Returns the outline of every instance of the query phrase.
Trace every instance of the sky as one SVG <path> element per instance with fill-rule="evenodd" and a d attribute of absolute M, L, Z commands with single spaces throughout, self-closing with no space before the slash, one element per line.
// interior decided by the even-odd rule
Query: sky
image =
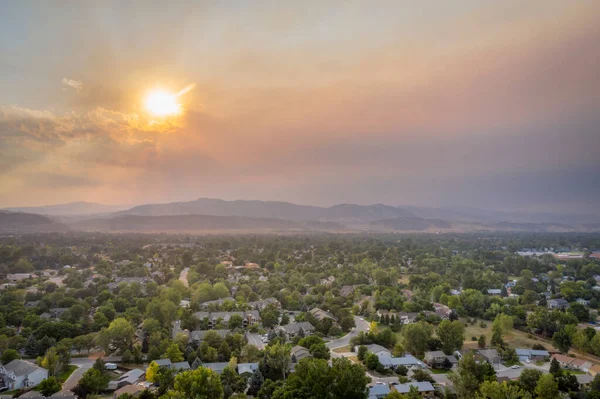
<path fill-rule="evenodd" d="M 86 201 L 110 204 L 134 204 L 192 200 L 198 197 L 275 200 L 317 205 L 342 203 L 471 207 L 487 209 L 600 214 L 600 2 L 551 0 L 353 1 L 246 1 L 194 2 L 50 1 L 0 1 L 0 206 L 24 206 Z M 192 89 L 176 97 L 179 112 L 163 117 L 147 109 L 148 96 L 159 91 L 174 94 L 185 88 Z"/>

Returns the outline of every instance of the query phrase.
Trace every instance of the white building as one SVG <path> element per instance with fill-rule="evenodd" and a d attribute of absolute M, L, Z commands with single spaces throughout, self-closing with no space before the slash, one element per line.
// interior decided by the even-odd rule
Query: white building
<path fill-rule="evenodd" d="M 48 377 L 48 370 L 47 370 L 27 361 L 16 359 L 0 367 L 0 379 L 4 386 L 11 390 L 15 389 L 19 389 L 27 387 L 33 387 L 39 384 L 40 382 Z"/>

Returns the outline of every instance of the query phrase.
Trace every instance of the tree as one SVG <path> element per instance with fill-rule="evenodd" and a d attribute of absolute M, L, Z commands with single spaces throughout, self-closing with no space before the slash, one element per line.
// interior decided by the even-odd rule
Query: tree
<path fill-rule="evenodd" d="M 287 346 L 277 343 L 277 344 L 268 346 L 265 350 L 264 357 L 261 363 L 263 366 L 263 375 L 267 376 L 267 378 L 274 380 L 280 379 L 285 379 L 290 368 L 290 350 Z"/>
<path fill-rule="evenodd" d="M 175 343 L 171 343 L 163 355 L 164 358 L 167 358 L 171 360 L 171 362 L 180 362 L 184 361 L 184 358 L 182 353 L 179 348 L 179 346 Z"/>
<path fill-rule="evenodd" d="M 421 369 L 418 369 L 414 371 L 412 378 L 417 381 L 420 382 L 427 381 L 433 383 L 435 383 L 435 381 L 429 372 L 426 371 Z"/>
<path fill-rule="evenodd" d="M 117 318 L 111 322 L 109 326 L 99 332 L 97 337 L 99 345 L 107 352 L 109 351 L 111 345 L 114 345 L 121 353 L 130 348 L 135 332 L 134 328 L 129 321 L 124 318 Z"/>
<path fill-rule="evenodd" d="M 210 369 L 203 367 L 197 368 L 199 369 L 182 372 L 175 377 L 174 390 L 169 392 L 169 397 L 174 398 L 214 399 L 222 399 L 224 394 L 219 375 Z"/>
<path fill-rule="evenodd" d="M 228 325 L 229 329 L 233 331 L 234 330 L 237 328 L 238 328 L 242 327 L 243 321 L 243 317 L 237 314 L 235 314 L 231 316 Z"/>
<path fill-rule="evenodd" d="M 436 333 L 442 345 L 442 349 L 447 356 L 456 350 L 461 349 L 464 341 L 464 336 L 465 328 L 464 324 L 459 321 L 455 321 L 443 320 L 438 326 Z"/>
<path fill-rule="evenodd" d="M 561 375 L 562 375 L 562 370 L 559 363 L 556 359 L 557 358 L 552 358 L 550 365 L 549 371 L 553 376 L 557 377 Z"/>
<path fill-rule="evenodd" d="M 381 364 L 378 357 L 374 354 L 372 353 L 368 353 L 365 358 L 364 365 L 370 370 L 376 370 L 379 368 L 381 368 Z"/>
<path fill-rule="evenodd" d="M 330 351 L 328 347 L 323 343 L 319 343 L 321 344 L 314 344 L 310 347 L 309 351 L 314 358 L 328 360 L 330 357 Z"/>
<path fill-rule="evenodd" d="M 61 362 L 61 358 L 56 347 L 51 347 L 53 348 L 48 349 L 43 357 L 37 359 L 40 366 L 48 370 L 48 374 L 51 376 L 56 376 L 62 369 L 64 365 Z"/>
<path fill-rule="evenodd" d="M 477 399 L 531 399 L 531 395 L 526 391 L 522 390 L 519 386 L 514 385 L 510 385 L 506 382 L 500 383 L 496 381 L 484 381 L 480 386 L 479 391 L 477 395 Z"/>
<path fill-rule="evenodd" d="M 156 382 L 156 379 L 159 371 L 159 367 L 158 365 L 155 361 L 151 361 L 146 371 L 146 380 L 150 382 Z"/>
<path fill-rule="evenodd" d="M 478 347 L 482 349 L 484 349 L 486 346 L 486 336 L 483 334 L 481 334 L 478 340 Z"/>
<path fill-rule="evenodd" d="M 37 388 L 42 395 L 46 397 L 50 397 L 55 393 L 60 391 L 62 387 L 61 385 L 55 377 L 48 377 L 40 382 L 37 386 Z"/>
<path fill-rule="evenodd" d="M 541 371 L 534 369 L 529 369 L 527 368 L 523 370 L 519 379 L 519 385 L 526 391 L 533 395 L 539 379 L 543 374 Z"/>
<path fill-rule="evenodd" d="M 558 387 L 558 383 L 554 380 L 554 376 L 551 374 L 545 374 L 540 377 L 536 386 L 535 391 L 536 395 L 540 398 L 547 399 L 556 399 L 560 397 L 560 395 Z"/>
<path fill-rule="evenodd" d="M 456 372 L 449 374 L 448 378 L 453 382 L 456 392 L 457 397 L 461 399 L 473 398 L 478 389 L 480 384 L 484 381 L 496 381 L 494 369 L 489 364 L 485 362 L 481 364 L 476 363 L 473 354 L 469 352 L 465 354 L 459 362 Z"/>
<path fill-rule="evenodd" d="M 260 358 L 260 350 L 255 346 L 250 344 L 246 344 L 242 349 L 240 353 L 239 360 L 242 362 L 257 362 Z"/>
<path fill-rule="evenodd" d="M 236 392 L 243 392 L 246 387 L 246 380 L 242 377 L 238 375 L 234 368 L 228 366 L 224 368 L 224 369 L 220 377 L 224 389 L 225 391 L 225 387 L 229 387 L 232 391 L 230 395 Z"/>
<path fill-rule="evenodd" d="M 362 345 L 361 344 L 358 348 L 357 355 L 358 360 L 362 362 L 365 358 L 368 353 L 368 349 L 366 346 Z"/>
<path fill-rule="evenodd" d="M 18 352 L 14 349 L 7 349 L 2 352 L 1 358 L 2 364 L 6 365 L 8 363 L 14 360 L 18 359 L 22 358 L 21 357 Z"/>
<path fill-rule="evenodd" d="M 94 368 L 92 368 L 85 372 L 77 385 L 73 390 L 76 395 L 82 398 L 86 398 L 89 394 L 96 394 L 103 390 L 108 386 L 109 378 L 108 376 Z"/>
<path fill-rule="evenodd" d="M 404 326 L 402 332 L 405 342 L 405 348 L 414 354 L 423 354 L 427 348 L 427 344 L 433 332 L 433 327 L 429 323 L 423 322 L 417 322 Z"/>
<path fill-rule="evenodd" d="M 264 383 L 264 379 L 261 372 L 260 373 L 260 369 L 256 369 L 250 379 L 249 384 L 249 386 L 247 390 L 247 394 L 249 395 L 256 396 Z"/>
<path fill-rule="evenodd" d="M 558 331 L 554 333 L 553 338 L 552 336 L 554 346 L 559 349 L 563 353 L 567 353 L 572 345 L 572 331 L 571 326 L 561 326 Z"/>
<path fill-rule="evenodd" d="M 333 366 L 329 367 L 327 361 L 322 359 L 302 359 L 295 368 L 295 372 L 287 379 L 283 385 L 275 389 L 269 399 L 298 398 L 356 399 L 364 399 L 367 395 L 367 384 L 370 380 L 359 365 L 352 364 L 348 359 L 340 358 L 332 361 Z M 259 393 L 259 399 L 267 383 L 266 381 Z"/>

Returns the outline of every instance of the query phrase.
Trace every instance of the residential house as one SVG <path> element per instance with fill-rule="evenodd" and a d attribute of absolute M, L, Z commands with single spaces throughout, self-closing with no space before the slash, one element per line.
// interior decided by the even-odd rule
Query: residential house
<path fill-rule="evenodd" d="M 589 387 L 594 378 L 591 375 L 587 374 L 576 374 L 575 377 L 576 377 L 579 384 L 580 388 L 585 388 Z"/>
<path fill-rule="evenodd" d="M 447 306 L 439 303 L 433 303 L 434 310 L 436 315 L 443 319 L 447 319 L 451 313 L 451 309 Z"/>
<path fill-rule="evenodd" d="M 230 335 L 231 331 L 227 329 L 221 329 L 217 330 L 195 330 L 190 332 L 188 342 L 196 341 L 199 344 L 204 341 L 204 339 L 208 331 L 212 331 L 217 333 L 217 334 L 223 338 L 225 338 L 229 333 Z"/>
<path fill-rule="evenodd" d="M 554 354 L 551 359 L 556 359 L 560 365 L 564 368 L 576 370 L 580 370 L 586 372 L 587 372 L 591 369 L 593 365 L 591 362 L 560 354 Z"/>
<path fill-rule="evenodd" d="M 183 371 L 190 370 L 191 368 L 189 362 L 185 361 L 181 362 L 178 362 L 172 363 L 170 369 L 172 370 L 179 371 Z"/>
<path fill-rule="evenodd" d="M 297 345 L 292 348 L 290 352 L 291 359 L 295 359 L 296 363 L 305 358 L 309 358 L 312 357 L 308 349 L 305 348 Z"/>
<path fill-rule="evenodd" d="M 340 289 L 340 296 L 345 297 L 351 296 L 354 292 L 354 286 L 348 285 L 344 286 Z"/>
<path fill-rule="evenodd" d="M 455 356 L 451 355 L 447 355 L 441 351 L 430 351 L 425 353 L 424 362 L 433 368 L 443 368 L 445 364 L 450 364 L 453 368 L 458 362 Z"/>
<path fill-rule="evenodd" d="M 279 301 L 275 298 L 271 297 L 263 300 L 249 302 L 248 305 L 253 309 L 255 309 L 261 311 L 270 305 L 272 305 L 278 308 L 281 308 L 281 305 Z"/>
<path fill-rule="evenodd" d="M 408 324 L 414 323 L 419 315 L 419 313 L 411 312 L 399 312 L 396 316 L 398 320 L 399 319 L 400 323 L 405 325 Z"/>
<path fill-rule="evenodd" d="M 220 321 L 223 326 L 227 326 L 230 320 L 233 315 L 239 315 L 242 319 L 242 328 L 246 328 L 254 323 L 260 322 L 260 313 L 256 310 L 252 310 L 248 311 L 220 312 L 203 312 L 203 311 L 194 313 L 194 316 L 201 320 L 208 319 L 209 323 L 209 328 L 215 328 Z"/>
<path fill-rule="evenodd" d="M 476 352 L 481 356 L 482 356 L 485 361 L 492 365 L 499 364 L 501 363 L 501 358 L 497 350 L 495 349 L 481 349 Z"/>
<path fill-rule="evenodd" d="M 382 399 L 386 397 L 391 391 L 388 385 L 382 384 L 378 384 L 369 388 L 369 390 L 368 399 Z"/>
<path fill-rule="evenodd" d="M 321 285 L 329 286 L 335 282 L 335 277 L 331 276 L 328 277 L 323 279 L 320 282 Z"/>
<path fill-rule="evenodd" d="M 51 308 L 49 309 L 49 313 L 50 313 L 52 318 L 56 318 L 57 319 L 61 317 L 63 313 L 67 311 L 70 308 L 61 308 L 55 307 L 57 308 Z"/>
<path fill-rule="evenodd" d="M 585 306 L 589 306 L 590 301 L 583 298 L 577 298 L 576 301 L 578 303 Z"/>
<path fill-rule="evenodd" d="M 202 309 L 206 309 L 213 305 L 217 307 L 219 307 L 223 305 L 226 301 L 229 302 L 235 302 L 235 299 L 232 297 L 225 297 L 227 298 L 223 298 L 215 300 L 207 301 L 200 304 L 200 308 Z"/>
<path fill-rule="evenodd" d="M 423 369 L 427 367 L 423 362 L 411 355 L 408 355 L 400 357 L 394 357 L 387 353 L 379 353 L 378 358 L 383 367 L 387 369 L 395 369 L 400 365 L 404 366 L 408 368 L 421 368 Z"/>
<path fill-rule="evenodd" d="M 501 296 L 502 294 L 502 293 L 501 289 L 488 289 L 487 292 L 490 295 L 497 296 Z"/>
<path fill-rule="evenodd" d="M 10 390 L 26 388 L 35 386 L 48 377 L 48 370 L 28 361 L 17 359 L 15 359 L 5 365 L 0 365 L 0 384 L 9 389 Z"/>
<path fill-rule="evenodd" d="M 559 299 L 551 299 L 547 301 L 547 305 L 548 309 L 565 309 L 569 307 L 568 301 L 562 298 L 557 298 Z"/>
<path fill-rule="evenodd" d="M 15 283 L 28 279 L 32 278 L 33 275 L 29 273 L 10 273 L 12 274 L 7 274 L 6 279 L 11 282 Z"/>
<path fill-rule="evenodd" d="M 239 363 L 237 366 L 238 375 L 239 375 L 245 378 L 250 378 L 255 371 L 259 368 L 259 364 L 257 363 Z"/>
<path fill-rule="evenodd" d="M 116 399 L 123 395 L 129 395 L 133 397 L 138 397 L 146 388 L 142 386 L 138 385 L 127 385 L 117 390 L 113 393 L 113 399 Z"/>
<path fill-rule="evenodd" d="M 517 348 L 516 351 L 517 356 L 519 356 L 520 361 L 544 361 L 550 357 L 549 351 L 543 350 L 521 349 Z"/>
<path fill-rule="evenodd" d="M 208 368 L 215 372 L 219 374 L 221 374 L 226 367 L 228 367 L 229 363 L 227 362 L 216 362 L 214 363 L 204 363 L 203 362 L 202 367 Z"/>
<path fill-rule="evenodd" d="M 422 382 L 410 382 L 403 384 L 393 384 L 392 388 L 401 394 L 406 394 L 410 391 L 411 387 L 416 387 L 421 396 L 426 397 L 434 397 L 435 389 L 431 383 L 427 381 Z"/>
<path fill-rule="evenodd" d="M 330 319 L 335 322 L 335 318 L 330 313 L 319 308 L 314 308 L 309 311 L 309 313 L 319 321 L 323 321 L 325 319 Z"/>
<path fill-rule="evenodd" d="M 378 354 L 386 354 L 391 356 L 391 352 L 386 348 L 380 345 L 376 344 L 372 344 L 368 345 L 365 345 L 368 351 L 378 356 L 380 355 Z"/>
<path fill-rule="evenodd" d="M 116 380 L 109 382 L 108 386 L 108 390 L 118 390 L 128 385 L 135 385 L 139 382 L 143 380 L 145 376 L 145 371 L 141 369 L 132 369 L 122 375 Z"/>
<path fill-rule="evenodd" d="M 171 364 L 172 364 L 170 359 L 159 359 L 153 361 L 160 367 L 162 367 L 171 368 Z"/>
<path fill-rule="evenodd" d="M 284 332 L 288 340 L 291 339 L 297 335 L 301 335 L 308 336 L 312 335 L 315 330 L 314 326 L 308 322 L 293 322 L 295 323 L 290 323 L 286 325 L 277 327 L 277 330 Z"/>

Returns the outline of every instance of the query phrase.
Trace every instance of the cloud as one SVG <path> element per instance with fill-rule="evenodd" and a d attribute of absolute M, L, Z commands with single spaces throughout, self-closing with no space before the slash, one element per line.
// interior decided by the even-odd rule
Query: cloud
<path fill-rule="evenodd" d="M 83 89 L 83 83 L 80 81 L 75 80 L 73 79 L 63 78 L 62 81 L 63 84 L 79 92 Z"/>

